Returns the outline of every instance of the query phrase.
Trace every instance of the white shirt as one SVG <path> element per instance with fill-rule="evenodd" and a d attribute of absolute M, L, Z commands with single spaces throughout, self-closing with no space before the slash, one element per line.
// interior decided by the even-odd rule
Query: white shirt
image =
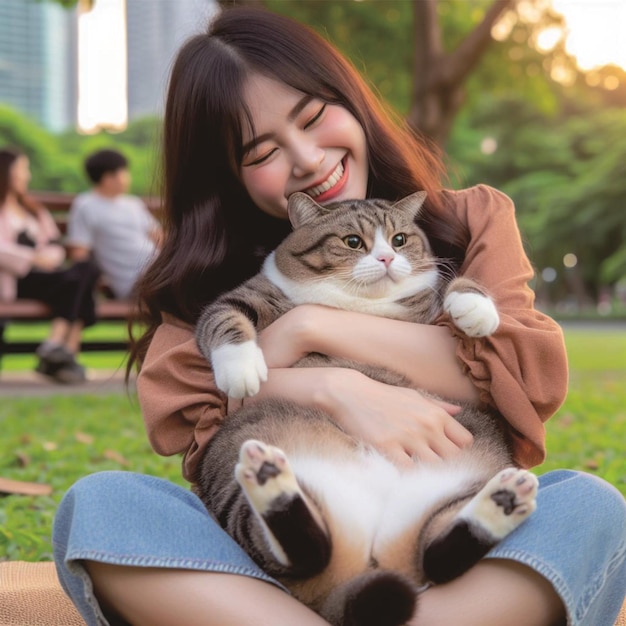
<path fill-rule="evenodd" d="M 117 298 L 125 298 L 129 296 L 137 279 L 156 252 L 156 247 L 151 238 L 151 233 L 160 226 L 158 222 L 145 205 L 142 200 L 135 196 L 125 195 L 109 198 L 93 192 L 86 192 L 76 196 L 70 209 L 67 238 L 67 244 L 88 248 L 92 251 L 96 262 Z"/>

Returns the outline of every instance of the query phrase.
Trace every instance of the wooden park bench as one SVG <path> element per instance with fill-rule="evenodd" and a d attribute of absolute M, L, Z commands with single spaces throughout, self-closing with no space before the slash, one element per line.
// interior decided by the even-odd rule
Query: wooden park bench
<path fill-rule="evenodd" d="M 18 321 L 24 323 L 40 322 L 50 319 L 50 310 L 44 303 L 34 300 L 17 300 L 12 302 L 0 301 L 0 358 L 6 354 L 18 354 L 33 353 L 40 343 L 26 340 L 8 341 L 5 335 L 5 327 L 12 321 Z M 75 194 L 52 192 L 31 192 L 31 196 L 50 210 L 61 232 L 66 234 L 68 212 Z M 109 321 L 124 321 L 129 319 L 132 313 L 132 306 L 130 302 L 112 299 L 104 287 L 98 295 L 96 308 L 98 319 Z M 112 351 L 127 350 L 127 341 L 113 340 L 91 340 L 82 342 L 81 351 Z M 157 213 L 159 209 L 158 199 L 152 198 L 143 198 L 152 212 Z"/>

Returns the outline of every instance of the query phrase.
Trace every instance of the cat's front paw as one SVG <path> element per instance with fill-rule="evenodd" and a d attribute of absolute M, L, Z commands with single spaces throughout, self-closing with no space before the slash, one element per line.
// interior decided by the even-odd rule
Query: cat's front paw
<path fill-rule="evenodd" d="M 240 344 L 225 344 L 211 351 L 211 361 L 217 387 L 232 398 L 242 398 L 255 395 L 259 391 L 261 382 L 267 381 L 267 367 L 261 350 L 255 341 L 247 341 Z"/>
<path fill-rule="evenodd" d="M 450 316 L 457 327 L 470 337 L 482 337 L 491 335 L 497 328 L 499 324 L 499 316 L 494 303 L 489 297 L 473 292 L 461 292 L 453 291 L 447 295 L 444 301 L 444 309 Z"/>
<path fill-rule="evenodd" d="M 532 514 L 536 508 L 536 497 L 538 485 L 538 480 L 533 474 L 526 470 L 514 468 L 507 468 L 496 475 L 487 484 L 463 509 L 461 516 L 473 524 L 480 527 L 494 538 L 500 540 L 506 536 L 516 528 Z"/>

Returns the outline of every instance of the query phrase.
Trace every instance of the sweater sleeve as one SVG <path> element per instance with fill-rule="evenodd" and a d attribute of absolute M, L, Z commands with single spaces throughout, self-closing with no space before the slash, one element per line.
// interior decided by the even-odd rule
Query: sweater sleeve
<path fill-rule="evenodd" d="M 568 379 L 567 357 L 561 328 L 556 322 L 534 308 L 534 293 L 528 284 L 534 273 L 523 247 L 516 221 L 513 203 L 505 194 L 486 186 L 479 186 L 463 191 L 446 193 L 449 209 L 469 228 L 470 240 L 460 273 L 475 280 L 488 290 L 500 313 L 500 325 L 492 336 L 484 338 L 467 338 L 444 314 L 437 323 L 445 325 L 458 340 L 457 354 L 465 371 L 479 391 L 482 401 L 497 408 L 510 425 L 514 441 L 516 460 L 523 466 L 530 467 L 541 463 L 545 457 L 545 431 L 543 423 L 558 410 L 566 396 Z"/>
<path fill-rule="evenodd" d="M 156 452 L 165 456 L 183 453 L 183 477 L 193 483 L 204 449 L 221 424 L 226 413 L 227 399 L 215 386 L 213 376 L 209 365 L 197 349 L 192 328 L 176 321 L 166 321 L 156 330 L 137 381 L 137 390 L 149 441 Z"/>

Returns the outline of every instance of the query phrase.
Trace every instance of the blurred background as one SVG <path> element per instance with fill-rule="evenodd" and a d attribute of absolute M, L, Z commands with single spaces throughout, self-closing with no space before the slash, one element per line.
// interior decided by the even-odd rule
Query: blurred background
<path fill-rule="evenodd" d="M 283 0 L 241 0 L 234 3 L 262 5 L 305 22 L 341 48 L 396 114 L 444 150 L 450 169 L 450 187 L 463 187 L 482 182 L 503 190 L 514 199 L 525 245 L 538 274 L 534 286 L 540 307 L 559 318 L 626 319 L 626 15 L 626 0 Z M 210 16 L 233 0 L 0 0 L 0 145 L 21 146 L 32 160 L 32 190 L 78 192 L 87 188 L 81 161 L 90 151 L 109 146 L 122 150 L 130 159 L 134 194 L 156 195 L 160 120 L 170 64 L 177 48 L 187 37 L 203 30 Z"/>

